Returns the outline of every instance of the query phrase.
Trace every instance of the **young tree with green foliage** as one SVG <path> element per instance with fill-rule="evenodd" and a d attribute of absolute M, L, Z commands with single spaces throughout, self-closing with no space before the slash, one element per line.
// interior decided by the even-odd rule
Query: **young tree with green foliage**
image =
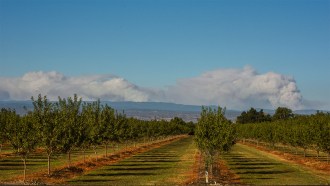
<path fill-rule="evenodd" d="M 129 138 L 129 126 L 128 121 L 124 112 L 122 113 L 116 113 L 116 122 L 115 127 L 116 125 L 116 131 L 119 138 L 119 141 L 125 143 L 125 149 L 127 149 L 128 142 Z"/>
<path fill-rule="evenodd" d="M 102 107 L 102 109 L 100 119 L 100 134 L 103 144 L 104 142 L 105 148 L 105 157 L 107 157 L 108 151 L 108 145 L 112 142 L 110 141 L 114 141 L 115 137 L 114 131 L 115 115 L 115 111 L 110 106 L 106 105 Z"/>
<path fill-rule="evenodd" d="M 2 108 L 0 112 L 0 152 L 2 151 L 2 147 L 4 143 L 8 141 L 8 137 L 11 137 L 8 135 L 10 135 L 8 131 L 8 126 L 9 128 L 12 122 L 13 122 L 12 119 L 16 118 L 16 111 L 14 110 Z"/>
<path fill-rule="evenodd" d="M 215 157 L 218 154 L 229 151 L 234 143 L 235 139 L 235 131 L 234 127 L 230 121 L 225 118 L 224 114 L 225 110 L 220 107 L 216 110 L 212 110 L 211 108 L 204 108 L 203 106 L 200 118 L 196 126 L 195 133 L 195 141 L 198 148 L 203 154 L 205 157 L 206 169 L 209 169 L 212 176 L 212 165 Z"/>
<path fill-rule="evenodd" d="M 37 98 L 36 101 L 33 97 L 31 98 L 34 108 L 32 114 L 37 129 L 40 142 L 40 144 L 45 150 L 47 154 L 48 174 L 50 176 L 51 159 L 52 154 L 57 151 L 60 143 L 60 137 L 62 126 L 61 119 L 59 115 L 57 113 L 58 111 L 54 106 L 47 98 L 46 96 L 42 97 L 40 93 Z"/>
<path fill-rule="evenodd" d="M 20 118 L 19 116 L 15 116 L 15 118 L 12 118 L 12 123 L 10 123 L 9 131 L 10 135 L 8 136 L 11 144 L 16 154 L 20 156 L 23 162 L 24 168 L 23 180 L 25 183 L 26 177 L 26 169 L 27 165 L 26 162 L 29 154 L 34 151 L 37 146 L 39 139 L 37 134 L 36 125 L 35 125 L 33 116 L 29 114 Z"/>
<path fill-rule="evenodd" d="M 74 147 L 77 147 L 78 143 L 80 143 L 80 134 L 78 130 L 77 130 L 81 124 L 80 115 L 80 111 L 82 100 L 83 99 L 79 98 L 75 93 L 73 98 L 69 97 L 67 99 L 63 98 L 63 99 L 59 97 L 59 101 L 57 103 L 58 110 L 58 114 L 60 118 L 60 121 L 62 125 L 61 136 L 60 150 L 64 153 L 67 153 L 68 157 L 68 167 L 72 166 L 71 165 L 71 153 Z"/>

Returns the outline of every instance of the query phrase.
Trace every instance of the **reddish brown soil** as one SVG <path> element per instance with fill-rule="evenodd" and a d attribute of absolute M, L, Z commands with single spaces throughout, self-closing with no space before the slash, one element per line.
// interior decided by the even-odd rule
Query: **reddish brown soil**
<path fill-rule="evenodd" d="M 261 146 L 257 146 L 253 144 L 244 142 L 244 145 L 258 149 L 258 150 L 270 153 L 290 162 L 291 162 L 308 167 L 315 170 L 323 172 L 327 174 L 329 174 L 330 172 L 330 164 L 324 162 L 318 161 L 314 159 L 309 158 L 298 155 L 290 154 L 292 153 L 287 153 L 271 149 Z"/>
<path fill-rule="evenodd" d="M 217 160 L 217 161 L 213 167 L 213 175 L 209 175 L 209 182 L 210 184 L 229 185 L 240 184 L 240 180 L 238 175 L 231 171 L 227 165 L 226 162 L 220 159 L 221 160 Z M 204 159 L 201 153 L 199 151 L 195 156 L 195 161 L 192 171 L 191 169 L 191 174 L 190 179 L 186 181 L 184 185 L 205 185 L 205 179 L 204 172 L 205 168 L 204 164 Z"/>
<path fill-rule="evenodd" d="M 82 161 L 73 163 L 70 167 L 64 166 L 55 168 L 51 173 L 51 175 L 49 175 L 44 171 L 31 174 L 27 175 L 26 179 L 26 183 L 33 184 L 62 184 L 66 181 L 73 178 L 87 173 L 90 171 L 104 166 L 113 164 L 119 161 L 132 156 L 136 154 L 144 152 L 171 143 L 187 136 L 181 135 L 182 136 L 177 136 L 166 140 L 158 141 L 154 143 L 136 147 L 131 147 L 118 152 L 114 154 L 108 155 L 108 157 L 101 157 L 95 158 L 89 161 L 84 162 Z M 18 180 L 23 180 L 23 176 L 19 176 L 7 181 L 6 184 L 16 184 L 23 183 Z"/>
<path fill-rule="evenodd" d="M 194 163 L 192 169 L 186 173 L 188 178 L 183 184 L 184 185 L 190 185 L 197 181 L 199 178 L 199 174 L 200 162 L 199 160 L 201 159 L 201 155 L 199 151 L 198 150 L 195 154 L 194 159 Z"/>
<path fill-rule="evenodd" d="M 232 171 L 229 168 L 224 160 L 220 160 L 219 159 L 218 164 L 220 171 L 220 176 L 221 182 L 220 182 L 222 185 L 225 184 L 227 185 L 228 183 L 229 185 L 236 184 L 240 184 L 240 177 Z"/>

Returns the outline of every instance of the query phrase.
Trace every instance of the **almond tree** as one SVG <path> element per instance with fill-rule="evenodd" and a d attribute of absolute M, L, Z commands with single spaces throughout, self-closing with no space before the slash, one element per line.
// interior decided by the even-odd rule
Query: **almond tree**
<path fill-rule="evenodd" d="M 87 103 L 83 104 L 83 109 L 82 113 L 83 121 L 82 121 L 86 126 L 88 129 L 88 136 L 86 139 L 85 145 L 90 146 L 92 146 L 97 160 L 97 153 L 96 149 L 98 145 L 102 142 L 102 139 L 100 135 L 100 118 L 101 108 L 100 101 L 96 101 L 98 102 Z"/>
<path fill-rule="evenodd" d="M 11 123 L 12 122 L 11 119 L 16 117 L 12 117 L 12 116 L 16 116 L 16 114 L 15 110 L 8 109 L 2 108 L 0 112 L 0 152 L 1 152 L 3 144 L 4 143 L 9 140 L 7 136 L 10 135 L 7 130 Z"/>
<path fill-rule="evenodd" d="M 100 120 L 100 135 L 105 146 L 105 157 L 107 157 L 108 151 L 108 146 L 111 142 L 115 140 L 115 131 L 114 127 L 115 119 L 115 113 L 114 109 L 113 109 L 107 105 L 106 105 L 103 107 L 102 108 Z"/>
<path fill-rule="evenodd" d="M 30 153 L 34 151 L 37 146 L 39 139 L 37 135 L 36 125 L 35 125 L 33 116 L 30 114 L 26 115 L 21 118 L 17 115 L 18 116 L 12 116 L 15 118 L 12 118 L 12 123 L 10 123 L 9 131 L 11 135 L 8 136 L 10 140 L 10 142 L 16 154 L 20 156 L 23 162 L 24 168 L 24 173 L 23 180 L 25 183 L 26 177 L 26 164 L 27 158 Z"/>
<path fill-rule="evenodd" d="M 204 108 L 203 106 L 200 118 L 198 121 L 195 132 L 195 141 L 199 150 L 204 154 L 206 161 L 205 163 L 206 171 L 209 169 L 212 176 L 212 165 L 216 156 L 221 153 L 229 151 L 231 147 L 234 143 L 235 137 L 235 132 L 234 127 L 229 120 L 224 117 L 225 110 L 220 107 L 216 110 L 212 110 L 211 108 Z"/>
<path fill-rule="evenodd" d="M 34 97 L 31 98 L 33 103 L 34 109 L 32 112 L 33 119 L 35 122 L 38 136 L 40 141 L 40 145 L 44 148 L 47 154 L 48 170 L 48 175 L 50 175 L 51 161 L 51 157 L 58 149 L 60 142 L 60 136 L 62 127 L 60 118 L 61 119 L 57 113 L 58 111 L 54 105 L 48 100 L 46 96 L 41 97 L 40 93 L 35 101 Z"/>
<path fill-rule="evenodd" d="M 69 97 L 67 99 L 63 98 L 63 99 L 59 97 L 59 100 L 57 104 L 58 106 L 58 113 L 62 125 L 61 138 L 60 148 L 63 153 L 67 153 L 68 157 L 68 167 L 72 166 L 71 165 L 71 153 L 74 147 L 77 147 L 77 144 L 80 142 L 79 139 L 80 132 L 77 130 L 81 124 L 80 115 L 80 109 L 82 101 L 81 97 L 80 99 L 75 93 L 73 98 Z"/>

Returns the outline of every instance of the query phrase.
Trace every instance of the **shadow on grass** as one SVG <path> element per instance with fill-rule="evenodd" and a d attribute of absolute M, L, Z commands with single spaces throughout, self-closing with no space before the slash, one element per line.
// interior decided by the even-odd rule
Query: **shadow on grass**
<path fill-rule="evenodd" d="M 21 162 L 15 163 L 0 163 L 0 167 L 11 167 L 22 166 L 23 164 L 22 160 Z"/>
<path fill-rule="evenodd" d="M 21 163 L 8 163 L 0 164 L 0 168 L 3 167 L 10 167 L 23 166 L 23 161 L 19 162 Z M 27 166 L 36 166 L 41 164 L 28 163 L 27 161 Z"/>
<path fill-rule="evenodd" d="M 158 156 L 152 155 L 137 155 L 132 157 L 137 158 L 164 158 L 162 157 L 169 158 L 176 158 L 179 156 L 171 155 L 156 155 Z"/>
<path fill-rule="evenodd" d="M 0 164 L 1 166 L 2 162 L 11 162 L 9 163 L 16 162 L 22 162 L 22 160 L 20 159 L 2 159 L 1 161 L 0 159 Z"/>
<path fill-rule="evenodd" d="M 260 165 L 265 166 L 281 165 L 279 163 L 275 163 L 261 162 L 250 162 L 246 163 L 236 162 L 231 162 L 228 164 L 232 165 L 236 165 L 249 166 L 262 166 Z"/>
<path fill-rule="evenodd" d="M 281 174 L 290 173 L 294 171 L 287 171 L 289 170 L 284 171 L 274 170 L 266 170 L 268 171 L 262 170 L 260 171 L 258 170 L 254 171 L 248 171 L 236 172 L 239 174 Z"/>
<path fill-rule="evenodd" d="M 151 173 L 139 172 L 121 172 L 119 173 L 105 173 L 93 174 L 89 174 L 88 177 L 94 176 L 98 177 L 99 176 L 105 177 L 104 176 L 114 177 L 121 176 L 143 176 L 156 175 L 155 173 Z"/>
<path fill-rule="evenodd" d="M 70 183 L 77 183 L 75 182 L 80 183 L 94 183 L 107 182 L 111 182 L 116 180 L 104 179 L 100 180 L 96 179 L 85 179 L 83 180 L 77 180 L 67 181 Z"/>
<path fill-rule="evenodd" d="M 146 171 L 153 170 L 151 171 L 159 170 L 163 170 L 171 168 L 169 167 L 128 167 L 126 168 L 115 168 L 105 169 L 108 171 Z"/>
<path fill-rule="evenodd" d="M 146 160 L 140 159 L 142 160 L 132 161 L 124 161 L 126 162 L 133 163 L 140 162 L 155 163 L 170 163 L 181 162 L 178 160 L 166 160 L 162 159 L 158 160 Z"/>
<path fill-rule="evenodd" d="M 255 180 L 253 179 L 260 180 L 272 180 L 275 178 L 268 177 L 256 178 L 252 178 L 248 177 L 243 179 L 248 180 Z"/>
<path fill-rule="evenodd" d="M 127 165 L 125 161 L 124 163 L 120 164 L 116 164 L 109 166 L 112 167 L 140 167 L 145 166 L 149 167 L 154 165 L 156 164 L 146 163 L 142 164 L 132 163 L 127 163 Z"/>
<path fill-rule="evenodd" d="M 3 171 L 17 170 L 23 170 L 23 166 L 19 167 L 17 166 L 15 167 L 0 167 L 0 171 L 5 170 Z"/>
<path fill-rule="evenodd" d="M 239 167 L 235 167 L 234 169 L 241 170 L 249 170 L 264 169 L 269 169 L 269 167 L 265 167 L 257 166 L 251 167 L 241 166 L 237 166 Z"/>

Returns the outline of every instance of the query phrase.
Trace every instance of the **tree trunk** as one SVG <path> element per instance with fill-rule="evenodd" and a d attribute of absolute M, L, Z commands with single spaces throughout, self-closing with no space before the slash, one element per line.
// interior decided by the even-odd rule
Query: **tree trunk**
<path fill-rule="evenodd" d="M 208 171 L 205 171 L 205 179 L 207 185 L 209 183 L 208 176 Z"/>
<path fill-rule="evenodd" d="M 327 158 L 327 164 L 329 164 L 329 159 L 330 153 L 328 153 Z"/>
<path fill-rule="evenodd" d="M 48 164 L 48 175 L 50 175 L 50 160 L 51 154 L 49 153 L 47 154 Z"/>
<path fill-rule="evenodd" d="M 107 142 L 105 145 L 105 156 L 107 159 L 108 146 Z"/>
<path fill-rule="evenodd" d="M 304 148 L 304 157 L 306 157 L 306 148 Z"/>
<path fill-rule="evenodd" d="M 210 178 L 213 178 L 213 163 L 211 161 L 210 168 Z"/>
<path fill-rule="evenodd" d="M 69 150 L 68 153 L 68 167 L 71 167 L 71 150 Z"/>
<path fill-rule="evenodd" d="M 86 155 L 85 151 L 86 151 L 84 147 L 83 150 L 83 160 L 85 165 L 86 159 Z"/>
<path fill-rule="evenodd" d="M 319 150 L 317 150 L 317 160 L 319 160 Z"/>
<path fill-rule="evenodd" d="M 2 152 L 2 150 L 3 144 L 0 144 L 0 152 Z"/>
<path fill-rule="evenodd" d="M 94 153 L 96 158 L 96 161 L 98 161 L 97 153 L 96 148 L 96 146 L 93 146 Z"/>
<path fill-rule="evenodd" d="M 214 163 L 213 155 L 211 155 L 210 160 L 210 178 L 213 178 L 213 161 Z"/>
<path fill-rule="evenodd" d="M 26 180 L 26 157 L 23 157 L 24 171 L 23 175 L 24 173 L 23 179 L 24 184 Z"/>

